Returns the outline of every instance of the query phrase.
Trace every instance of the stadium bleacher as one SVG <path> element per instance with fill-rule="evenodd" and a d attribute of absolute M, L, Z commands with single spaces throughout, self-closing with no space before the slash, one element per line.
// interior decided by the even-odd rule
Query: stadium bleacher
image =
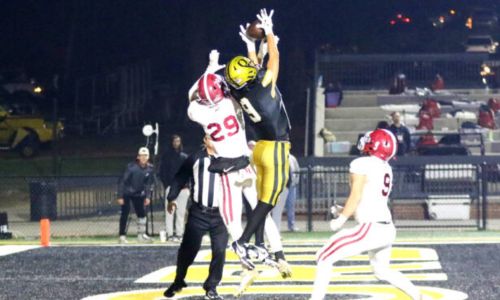
<path fill-rule="evenodd" d="M 426 96 L 410 94 L 402 95 L 388 95 L 386 90 L 368 91 L 344 91 L 344 99 L 341 107 L 331 108 L 324 108 L 324 116 L 323 127 L 331 131 L 335 136 L 335 142 L 323 143 L 323 149 L 316 151 L 316 155 L 332 156 L 337 155 L 349 155 L 351 147 L 357 143 L 359 134 L 375 128 L 378 122 L 384 120 L 390 123 L 390 113 L 394 111 L 400 111 L 404 124 L 409 128 L 411 132 L 417 136 L 427 132 L 427 129 L 416 130 L 419 122 L 418 113 L 424 100 L 430 97 L 440 102 L 441 115 L 433 120 L 433 130 L 437 135 L 439 139 L 446 134 L 479 132 L 483 135 L 485 154 L 500 154 L 500 131 L 498 127 L 499 121 L 498 112 L 496 117 L 497 129 L 473 128 L 462 129 L 463 124 L 477 124 L 480 104 L 488 104 L 488 100 L 492 98 L 500 98 L 499 94 L 486 93 L 485 90 L 459 90 L 447 91 L 438 95 Z M 468 136 L 462 140 L 475 145 L 480 142 L 478 138 Z M 480 154 L 480 147 L 470 147 L 470 153 L 475 155 Z M 324 100 L 320 90 L 317 94 L 317 105 Z M 317 109 L 317 113 L 321 111 Z"/>

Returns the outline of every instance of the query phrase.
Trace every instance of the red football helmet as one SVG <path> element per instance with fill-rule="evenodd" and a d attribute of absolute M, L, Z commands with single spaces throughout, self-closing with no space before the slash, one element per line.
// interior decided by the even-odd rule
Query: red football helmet
<path fill-rule="evenodd" d="M 225 94 L 224 93 L 224 86 L 225 88 L 224 82 L 222 76 L 215 74 L 211 73 L 207 73 L 200 78 L 198 82 L 198 92 L 201 102 L 208 102 L 208 104 L 213 105 L 217 103 L 223 99 Z"/>
<path fill-rule="evenodd" d="M 390 160 L 397 152 L 397 141 L 393 133 L 388 130 L 384 129 L 376 129 L 376 130 L 368 132 L 359 140 L 358 144 L 358 148 L 361 152 L 369 155 L 378 157 L 386 161 Z"/>

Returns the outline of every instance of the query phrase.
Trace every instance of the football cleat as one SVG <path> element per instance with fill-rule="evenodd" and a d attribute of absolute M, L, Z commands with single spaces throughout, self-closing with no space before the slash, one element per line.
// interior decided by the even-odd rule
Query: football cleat
<path fill-rule="evenodd" d="M 290 266 L 287 261 L 282 259 L 278 259 L 277 263 L 278 267 L 277 268 L 281 275 L 283 279 L 290 278 L 291 278 L 292 274 L 292 271 Z"/>
<path fill-rule="evenodd" d="M 256 278 L 258 277 L 259 273 L 258 271 L 254 269 L 255 270 L 243 270 L 242 275 L 241 281 L 239 287 L 237 291 L 234 295 L 236 297 L 241 297 L 248 287 L 252 285 Z"/>
<path fill-rule="evenodd" d="M 249 244 L 247 248 L 247 251 L 249 258 L 262 262 L 267 258 L 271 256 L 265 247 Z"/>
<path fill-rule="evenodd" d="M 243 245 L 239 244 L 236 240 L 231 245 L 231 246 L 233 250 L 238 256 L 242 264 L 246 269 L 251 270 L 255 269 L 255 266 L 250 259 L 248 255 L 247 249 L 248 245 Z"/>

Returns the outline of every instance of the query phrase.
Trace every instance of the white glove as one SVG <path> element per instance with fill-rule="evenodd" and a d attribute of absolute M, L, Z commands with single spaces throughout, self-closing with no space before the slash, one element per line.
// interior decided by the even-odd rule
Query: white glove
<path fill-rule="evenodd" d="M 347 216 L 346 218 L 343 214 L 340 214 L 338 218 L 332 219 L 330 222 L 330 227 L 332 231 L 338 231 L 344 224 L 347 220 Z"/>
<path fill-rule="evenodd" d="M 267 13 L 266 9 L 261 9 L 259 14 L 256 15 L 257 18 L 261 23 L 256 26 L 264 30 L 266 35 L 271 34 L 273 34 L 273 26 L 272 17 L 274 13 L 274 10 L 271 10 L 269 14 Z"/>
<path fill-rule="evenodd" d="M 209 63 L 205 72 L 206 73 L 215 73 L 221 69 L 225 67 L 225 65 L 219 65 L 219 58 L 220 54 L 217 49 L 213 49 L 209 54 Z"/>
<path fill-rule="evenodd" d="M 343 207 L 339 205 L 334 204 L 336 205 L 331 206 L 330 210 L 333 218 L 338 218 L 343 209 Z"/>
<path fill-rule="evenodd" d="M 245 27 L 242 25 L 240 25 L 240 30 L 239 34 L 244 43 L 246 44 L 248 53 L 249 52 L 254 52 L 256 51 L 255 44 L 255 39 L 247 35 L 247 30 L 250 25 L 248 22 L 245 26 Z"/>

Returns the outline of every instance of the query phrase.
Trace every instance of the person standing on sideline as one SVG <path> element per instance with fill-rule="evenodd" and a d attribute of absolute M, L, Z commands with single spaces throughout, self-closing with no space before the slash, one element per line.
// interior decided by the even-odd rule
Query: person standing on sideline
<path fill-rule="evenodd" d="M 392 285 L 398 288 L 414 300 L 421 300 L 423 296 L 417 287 L 400 272 L 390 267 L 391 249 L 396 237 L 396 231 L 388 205 L 388 198 L 392 188 L 393 172 L 388 162 L 397 152 L 397 143 L 395 137 L 390 131 L 383 129 L 378 129 L 367 133 L 359 140 L 358 149 L 367 156 L 355 158 L 350 164 L 350 184 L 351 190 L 344 207 L 334 205 L 331 209 L 334 219 L 330 222 L 330 226 L 333 231 L 337 231 L 317 253 L 316 258 L 316 275 L 310 300 L 323 300 L 332 276 L 332 267 L 338 261 L 367 252 L 374 275 L 380 280 L 388 281 Z M 346 221 L 353 215 L 357 223 L 354 227 L 341 229 Z"/>
<path fill-rule="evenodd" d="M 168 203 L 167 208 L 171 214 L 175 209 L 175 200 L 184 186 L 189 182 L 193 203 L 190 207 L 183 238 L 177 256 L 176 276 L 174 281 L 164 293 L 165 297 L 170 298 L 187 286 L 185 279 L 188 268 L 193 262 L 201 246 L 202 238 L 208 231 L 210 237 L 212 254 L 208 277 L 203 285 L 206 294 L 204 299 L 222 300 L 223 298 L 219 296 L 216 289 L 222 278 L 226 249 L 228 242 L 228 233 L 218 206 L 223 197 L 222 181 L 220 175 L 207 171 L 210 164 L 209 149 L 203 148 L 186 159 L 172 180 L 167 198 Z"/>
<path fill-rule="evenodd" d="M 283 211 L 286 208 L 287 216 L 287 225 L 289 231 L 297 231 L 297 228 L 295 226 L 295 208 L 296 186 L 299 182 L 300 176 L 298 173 L 300 171 L 298 163 L 295 157 L 291 153 L 289 156 L 290 167 L 289 170 L 289 178 L 284 189 L 281 194 L 279 200 L 277 204 L 273 209 L 271 213 L 273 219 L 279 231 L 280 230 Z"/>
<path fill-rule="evenodd" d="M 285 208 L 287 213 L 287 221 L 288 231 L 294 232 L 299 230 L 295 223 L 295 202 L 297 190 L 297 187 L 300 181 L 300 167 L 296 158 L 291 154 L 289 155 L 290 171 L 289 180 L 287 184 L 288 186 L 288 194 L 286 200 Z"/>
<path fill-rule="evenodd" d="M 154 179 L 153 165 L 149 163 L 149 150 L 145 147 L 141 147 L 138 152 L 136 161 L 129 163 L 119 183 L 118 190 L 118 203 L 121 207 L 121 213 L 119 225 L 119 242 L 123 244 L 128 243 L 126 238 L 127 224 L 130 208 L 130 202 L 134 207 L 137 217 L 137 233 L 139 242 L 152 242 L 152 240 L 146 233 L 146 225 L 147 221 L 145 207 L 150 205 L 152 194 Z"/>
<path fill-rule="evenodd" d="M 165 189 L 165 209 L 168 205 L 166 197 L 168 195 L 170 186 L 175 175 L 184 161 L 187 157 L 186 153 L 182 152 L 182 141 L 180 135 L 174 134 L 171 138 L 171 144 L 167 151 L 164 152 L 161 158 L 159 175 Z M 167 240 L 177 242 L 179 241 L 184 232 L 185 216 L 189 195 L 189 191 L 188 186 L 184 186 L 180 191 L 177 198 L 175 200 L 177 209 L 175 211 L 175 229 L 174 226 L 174 214 L 165 211 L 165 223 L 167 235 Z"/>
<path fill-rule="evenodd" d="M 396 111 L 396 112 L 391 113 L 392 123 L 388 129 L 396 136 L 398 144 L 398 150 L 396 155 L 399 156 L 405 155 L 410 150 L 411 146 L 411 137 L 409 129 L 401 122 L 401 118 L 400 113 Z"/>

